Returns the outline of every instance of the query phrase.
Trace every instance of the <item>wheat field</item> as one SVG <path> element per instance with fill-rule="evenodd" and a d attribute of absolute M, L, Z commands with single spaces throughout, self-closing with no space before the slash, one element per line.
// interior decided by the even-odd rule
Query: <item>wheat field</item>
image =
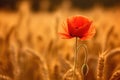
<path fill-rule="evenodd" d="M 0 80 L 72 80 L 73 65 L 74 55 L 74 45 L 75 39 L 60 39 L 58 33 L 60 28 L 67 17 L 75 15 L 83 15 L 88 17 L 92 19 L 94 24 L 96 28 L 96 33 L 93 39 L 86 41 L 79 42 L 79 43 L 83 43 L 87 45 L 88 49 L 88 61 L 89 71 L 87 75 L 87 79 L 85 80 L 120 80 L 120 25 L 120 8 L 118 7 L 114 7 L 109 9 L 105 9 L 100 6 L 97 6 L 92 9 L 84 11 L 85 10 L 72 9 L 71 10 L 70 5 L 64 5 L 67 3 L 65 3 L 54 12 L 50 13 L 46 12 L 42 12 L 34 13 L 30 12 L 27 3 L 24 3 L 20 8 L 18 12 L 10 12 L 2 10 L 0 12 Z M 77 80 L 83 80 L 82 77 L 81 70 L 81 66 L 83 63 L 84 54 L 82 49 L 81 48 L 78 57 L 77 72 L 75 73 L 76 79 Z"/>

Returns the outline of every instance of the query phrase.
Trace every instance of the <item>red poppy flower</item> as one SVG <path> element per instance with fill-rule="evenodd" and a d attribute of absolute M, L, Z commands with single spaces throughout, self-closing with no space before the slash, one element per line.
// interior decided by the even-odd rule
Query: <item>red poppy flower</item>
<path fill-rule="evenodd" d="M 92 23 L 92 21 L 85 17 L 81 16 L 75 16 L 67 18 L 67 20 L 65 24 L 63 26 L 64 31 L 59 33 L 62 38 L 66 38 L 67 39 L 75 37 L 79 37 L 81 40 L 85 40 L 90 38 L 94 36 L 95 32 L 95 28 Z"/>

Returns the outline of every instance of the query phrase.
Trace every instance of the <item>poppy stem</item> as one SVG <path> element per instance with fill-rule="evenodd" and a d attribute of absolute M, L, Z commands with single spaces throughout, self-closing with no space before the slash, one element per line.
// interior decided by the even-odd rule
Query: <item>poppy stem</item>
<path fill-rule="evenodd" d="M 87 46 L 84 44 L 80 44 L 78 47 L 78 43 L 77 38 L 76 36 L 75 47 L 75 52 L 74 57 L 74 61 L 73 74 L 73 78 L 72 76 L 73 79 L 71 80 L 76 80 L 76 75 L 75 77 L 77 66 L 78 56 L 78 52 L 81 47 L 84 49 L 85 52 L 84 55 L 85 53 L 84 62 L 81 69 L 83 76 L 83 80 L 86 80 L 86 77 L 89 70 L 89 68 L 87 64 L 88 54 Z"/>
<path fill-rule="evenodd" d="M 88 57 L 88 53 L 87 46 L 83 44 L 82 47 L 84 48 L 85 52 L 84 62 L 81 69 L 83 77 L 83 80 L 87 80 L 86 76 L 87 76 L 89 69 L 87 62 Z"/>
<path fill-rule="evenodd" d="M 78 53 L 77 50 L 78 52 L 77 47 L 77 37 L 74 39 L 76 40 L 75 43 L 75 51 L 74 58 L 74 62 L 73 75 L 73 79 L 71 80 L 77 80 L 75 79 L 76 77 L 75 76 L 77 64 L 77 57 Z"/>
<path fill-rule="evenodd" d="M 85 55 L 84 60 L 84 64 L 87 64 L 88 54 L 87 46 L 85 45 L 83 45 L 83 46 L 85 50 Z"/>

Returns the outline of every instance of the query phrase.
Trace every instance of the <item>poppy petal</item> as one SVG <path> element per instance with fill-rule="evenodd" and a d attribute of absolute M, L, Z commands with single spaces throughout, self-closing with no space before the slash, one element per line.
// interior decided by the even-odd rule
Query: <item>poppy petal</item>
<path fill-rule="evenodd" d="M 84 40 L 89 39 L 93 37 L 95 34 L 96 33 L 95 26 L 92 25 L 87 33 L 81 38 L 79 39 Z"/>
<path fill-rule="evenodd" d="M 95 29 L 92 24 L 92 21 L 86 17 L 82 16 L 75 16 L 67 18 L 66 23 L 67 24 L 63 24 L 63 29 L 62 27 L 63 31 L 59 34 L 62 35 L 63 38 L 67 38 L 68 39 L 74 37 L 78 37 L 82 40 L 85 40 L 90 38 L 93 37 L 94 33 L 95 35 Z"/>
<path fill-rule="evenodd" d="M 88 31 L 92 23 L 93 22 L 90 22 L 84 25 L 82 26 L 84 27 L 80 27 L 76 32 L 76 34 L 79 36 L 77 37 L 82 37 L 84 35 L 85 37 L 84 33 L 85 35 Z"/>
<path fill-rule="evenodd" d="M 69 34 L 63 33 L 59 33 L 60 37 L 64 39 L 68 39 L 72 38 Z"/>

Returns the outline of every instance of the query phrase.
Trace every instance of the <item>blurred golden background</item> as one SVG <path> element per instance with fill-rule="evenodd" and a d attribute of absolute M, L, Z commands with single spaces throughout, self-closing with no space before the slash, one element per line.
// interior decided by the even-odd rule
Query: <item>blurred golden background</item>
<path fill-rule="evenodd" d="M 93 20 L 93 22 L 96 28 L 96 34 L 93 39 L 87 41 L 79 42 L 80 43 L 85 43 L 88 47 L 88 59 L 89 71 L 87 76 L 87 80 L 120 80 L 120 24 L 120 0 L 0 0 L 0 80 L 72 80 L 72 73 L 74 54 L 74 45 L 75 40 L 73 39 L 68 40 L 59 38 L 58 32 L 63 23 L 67 17 L 75 15 L 83 15 L 88 17 Z M 81 67 L 83 63 L 84 55 L 82 49 L 80 49 L 78 63 L 77 68 L 78 66 L 78 71 L 76 74 L 77 80 L 82 80 Z"/>

